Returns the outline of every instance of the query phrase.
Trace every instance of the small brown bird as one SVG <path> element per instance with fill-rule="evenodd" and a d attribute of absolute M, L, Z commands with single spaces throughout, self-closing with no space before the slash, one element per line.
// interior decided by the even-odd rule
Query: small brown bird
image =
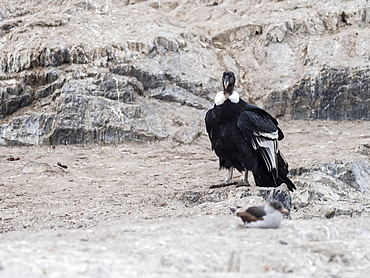
<path fill-rule="evenodd" d="M 242 208 L 237 209 L 231 208 L 231 211 L 237 216 L 241 218 L 244 223 L 245 227 L 252 228 L 278 228 L 282 220 L 282 213 L 289 213 L 288 209 L 285 209 L 280 201 L 271 201 L 267 207 L 258 206 L 250 207 L 246 209 L 240 209 Z"/>

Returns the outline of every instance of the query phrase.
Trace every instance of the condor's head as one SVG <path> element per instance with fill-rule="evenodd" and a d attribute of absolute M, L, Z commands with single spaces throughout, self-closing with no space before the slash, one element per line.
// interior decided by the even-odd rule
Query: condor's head
<path fill-rule="evenodd" d="M 233 93 L 233 89 L 235 84 L 235 76 L 233 72 L 229 71 L 225 71 L 223 74 L 222 80 L 223 86 L 223 91 L 226 99 Z"/>
<path fill-rule="evenodd" d="M 239 95 L 236 91 L 232 90 L 234 89 L 235 81 L 235 76 L 233 72 L 229 71 L 225 71 L 222 78 L 223 90 L 218 92 L 215 97 L 215 104 L 218 106 L 222 105 L 226 101 L 228 100 L 233 103 L 238 103 L 240 99 Z"/>

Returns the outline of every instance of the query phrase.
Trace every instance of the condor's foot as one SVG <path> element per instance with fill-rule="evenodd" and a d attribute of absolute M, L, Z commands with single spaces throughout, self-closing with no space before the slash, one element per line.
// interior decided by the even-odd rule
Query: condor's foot
<path fill-rule="evenodd" d="M 224 182 L 223 182 L 219 184 L 215 184 L 210 186 L 210 189 L 225 187 L 233 185 L 237 185 L 238 183 L 238 181 L 226 181 Z"/>
<path fill-rule="evenodd" d="M 247 186 L 245 187 L 250 187 L 251 185 L 248 180 L 248 171 L 247 169 L 244 173 L 243 179 L 239 182 L 238 183 L 236 186 L 236 187 Z"/>
<path fill-rule="evenodd" d="M 242 180 L 238 182 L 237 181 L 236 187 L 241 187 L 245 186 L 246 187 L 250 187 L 251 185 L 248 181 Z"/>

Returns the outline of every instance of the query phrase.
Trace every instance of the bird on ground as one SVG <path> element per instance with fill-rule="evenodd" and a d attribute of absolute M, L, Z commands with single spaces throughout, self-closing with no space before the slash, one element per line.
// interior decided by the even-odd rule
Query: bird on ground
<path fill-rule="evenodd" d="M 246 209 L 240 209 L 242 208 L 237 209 L 231 208 L 231 210 L 236 216 L 241 218 L 244 223 L 245 227 L 250 228 L 278 228 L 282 220 L 282 213 L 287 213 L 288 215 L 289 211 L 283 207 L 282 203 L 278 201 L 271 201 L 266 207 L 260 206 L 256 206 L 250 207 Z"/>
<path fill-rule="evenodd" d="M 278 126 L 277 120 L 266 111 L 258 107 L 248 103 L 241 99 L 239 95 L 234 89 L 236 79 L 234 73 L 230 71 L 225 71 L 222 78 L 223 90 L 216 94 L 214 107 L 207 111 L 205 118 L 206 129 L 210 139 L 212 148 L 219 158 L 219 167 L 228 169 L 228 173 L 226 178 L 225 183 L 232 183 L 233 168 L 244 173 L 243 183 L 248 184 L 248 171 L 252 172 L 257 186 L 264 187 L 278 187 L 284 182 L 290 191 L 292 191 L 297 188 L 287 176 L 288 172 L 288 164 L 278 148 L 278 140 L 284 139 L 284 134 Z"/>

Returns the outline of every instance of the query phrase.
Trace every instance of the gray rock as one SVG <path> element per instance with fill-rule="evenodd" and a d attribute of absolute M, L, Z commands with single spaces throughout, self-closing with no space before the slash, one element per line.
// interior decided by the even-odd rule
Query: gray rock
<path fill-rule="evenodd" d="M 27 173 L 43 173 L 51 170 L 51 166 L 46 163 L 42 163 L 34 161 L 31 161 L 26 163 L 22 170 L 22 172 Z"/>
<path fill-rule="evenodd" d="M 221 3 L 201 4 L 196 10 L 190 2 L 179 0 L 171 4 L 148 1 L 123 1 L 107 4 L 105 0 L 87 1 L 69 1 L 49 4 L 46 11 L 43 1 L 30 0 L 25 2 L 5 2 L 0 11 L 0 34 L 2 41 L 0 48 L 0 145 L 11 145 L 121 142 L 128 140 L 148 141 L 169 139 L 184 143 L 191 143 L 204 132 L 204 113 L 212 104 L 215 93 L 221 89 L 220 78 L 225 69 L 233 70 L 237 76 L 237 89 L 243 98 L 263 107 L 274 115 L 294 119 L 369 120 L 369 58 L 370 46 L 365 38 L 369 37 L 369 9 L 366 4 L 358 0 L 307 3 L 266 1 L 259 5 L 245 5 L 233 10 L 220 10 Z"/>
<path fill-rule="evenodd" d="M 334 162 L 328 163 L 319 167 L 292 169 L 291 168 L 290 174 L 294 176 L 299 176 L 310 175 L 313 173 L 321 173 L 338 180 L 338 183 L 343 184 L 356 190 L 360 192 L 363 192 L 370 188 L 370 163 L 367 161 L 354 161 L 345 163 L 341 162 Z M 339 185 L 334 184 L 335 189 L 339 189 Z"/>
<path fill-rule="evenodd" d="M 370 163 L 365 161 L 358 161 L 360 162 L 338 163 L 334 163 L 328 164 L 322 167 L 322 171 L 327 174 L 342 181 L 346 184 L 358 190 L 363 191 L 370 188 Z"/>
<path fill-rule="evenodd" d="M 284 184 L 277 188 L 265 187 L 235 187 L 235 185 L 221 187 L 207 191 L 192 191 L 182 192 L 181 194 L 177 194 L 175 198 L 183 202 L 187 207 L 207 203 L 223 203 L 230 207 L 241 206 L 239 207 L 252 206 L 261 206 L 273 200 L 277 200 L 283 203 L 284 207 L 290 211 L 292 202 L 289 191 Z M 285 217 L 289 218 L 290 214 Z"/>
<path fill-rule="evenodd" d="M 292 207 L 297 210 L 304 208 L 308 218 L 312 214 L 321 215 L 327 218 L 331 218 L 341 216 L 351 217 L 360 215 L 365 212 L 368 205 L 367 196 L 370 185 L 370 164 L 366 161 L 355 161 L 346 163 L 338 162 L 334 162 L 303 171 L 299 171 L 299 175 L 293 178 L 296 182 L 298 190 L 292 193 Z M 329 205 L 330 202 L 334 203 L 336 205 Z"/>
<path fill-rule="evenodd" d="M 163 87 L 165 84 L 166 79 L 164 73 L 160 73 L 156 70 L 159 70 L 159 67 L 157 67 L 153 68 L 152 72 L 148 69 L 150 68 L 143 69 L 139 68 L 133 65 L 126 65 L 122 66 L 114 67 L 110 68 L 111 73 L 112 72 L 120 75 L 134 77 L 143 84 L 145 90 L 161 87 Z"/>
<path fill-rule="evenodd" d="M 183 105 L 185 105 L 199 109 L 208 109 L 210 108 L 210 104 L 204 99 L 200 97 L 196 96 L 189 92 L 189 91 L 177 86 L 167 86 L 163 88 L 158 88 L 151 91 L 151 93 L 150 97 L 157 99 L 163 100 L 163 101 L 179 103 Z"/>
<path fill-rule="evenodd" d="M 288 216 L 284 214 L 284 217 L 289 218 L 290 218 L 290 214 L 292 201 L 290 193 L 286 185 L 284 183 L 277 188 L 274 188 L 270 193 L 268 199 L 268 201 L 278 200 L 279 201 L 283 204 L 284 208 L 286 208 L 289 212 Z"/>
<path fill-rule="evenodd" d="M 269 96 L 266 109 L 270 111 L 276 116 L 283 116 L 285 115 L 289 118 L 297 120 L 306 119 L 343 120 L 370 120 L 370 103 L 368 100 L 370 97 L 370 91 L 368 85 L 370 82 L 370 69 L 357 70 L 353 70 L 349 68 L 337 69 L 335 68 L 323 69 L 312 81 L 311 79 L 301 80 L 298 85 L 287 91 L 273 93 Z"/>
<path fill-rule="evenodd" d="M 356 152 L 357 152 L 364 155 L 370 156 L 370 144 L 362 144 L 364 145 L 360 145 L 356 150 Z"/>

